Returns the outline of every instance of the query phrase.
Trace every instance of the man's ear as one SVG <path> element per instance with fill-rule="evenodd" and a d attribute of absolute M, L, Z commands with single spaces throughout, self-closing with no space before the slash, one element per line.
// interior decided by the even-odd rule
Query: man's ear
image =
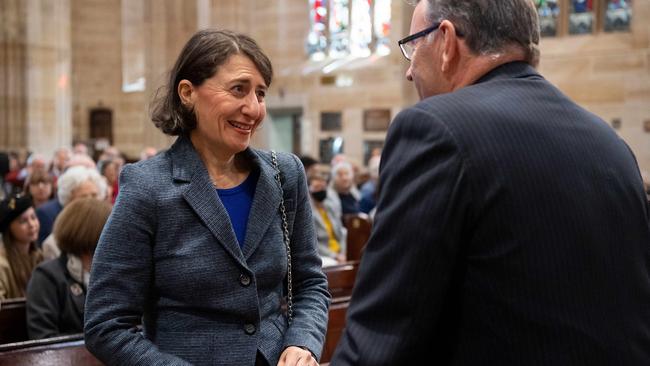
<path fill-rule="evenodd" d="M 446 72 L 453 69 L 455 60 L 458 56 L 459 49 L 458 44 L 458 37 L 455 28 L 453 24 L 447 20 L 443 20 L 440 25 L 438 31 L 442 34 L 443 38 L 442 61 L 441 67 L 443 72 Z"/>
<path fill-rule="evenodd" d="M 189 80 L 184 79 L 179 82 L 177 89 L 178 94 L 183 105 L 191 109 L 194 103 L 194 89 L 193 85 Z"/>

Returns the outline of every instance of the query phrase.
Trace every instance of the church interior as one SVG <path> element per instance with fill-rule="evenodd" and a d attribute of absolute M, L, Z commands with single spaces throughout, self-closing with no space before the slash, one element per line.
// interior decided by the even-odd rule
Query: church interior
<path fill-rule="evenodd" d="M 199 28 L 222 28 L 245 32 L 257 40 L 273 62 L 275 76 L 267 97 L 267 119 L 254 137 L 254 146 L 311 155 L 327 162 L 336 153 L 344 153 L 358 164 L 365 165 L 373 149 L 381 148 L 391 120 L 401 109 L 418 101 L 412 84 L 404 78 L 408 64 L 399 51 L 397 40 L 407 35 L 413 6 L 406 1 L 306 0 L 241 1 L 237 0 L 129 0 L 4 0 L 0 9 L 2 22 L 0 70 L 0 146 L 1 150 L 38 152 L 50 157 L 56 148 L 83 141 L 97 152 L 112 144 L 133 161 L 145 145 L 163 149 L 172 142 L 156 130 L 150 120 L 148 106 L 154 93 L 162 84 L 184 42 Z M 537 1 L 542 34 L 539 72 L 582 106 L 607 121 L 632 148 L 642 170 L 650 170 L 650 24 L 644 21 L 650 14 L 650 4 L 647 0 L 627 1 L 600 0 L 578 1 Z"/>
<path fill-rule="evenodd" d="M 181 48 L 196 31 L 211 28 L 232 30 L 250 35 L 270 58 L 275 75 L 265 97 L 266 117 L 252 137 L 251 147 L 312 157 L 326 166 L 342 155 L 367 179 L 379 167 L 376 159 L 384 146 L 391 122 L 400 111 L 420 101 L 414 85 L 405 77 L 409 64 L 401 52 L 397 42 L 409 34 L 415 0 L 0 0 L 0 152 L 15 154 L 25 164 L 31 156 L 45 157 L 49 164 L 60 149 L 85 144 L 96 163 L 110 152 L 118 151 L 124 164 L 139 161 L 147 148 L 159 152 L 170 147 L 176 138 L 163 134 L 151 121 L 151 103 L 164 85 Z M 541 32 L 539 73 L 584 109 L 603 119 L 631 149 L 650 192 L 650 21 L 650 0 L 532 0 L 537 8 Z M 53 356 L 90 365 L 101 365 L 84 347 L 83 333 L 38 343 L 43 348 L 30 348 L 30 356 L 17 352 L 29 342 L 24 328 L 25 298 L 6 301 L 0 298 L 0 365 L 51 362 Z M 363 215 L 345 217 L 344 225 L 348 230 L 347 263 L 336 263 L 326 270 L 331 292 L 336 295 L 329 312 L 330 318 L 322 361 L 326 365 L 344 328 L 346 311 L 365 243 L 371 235 L 372 220 Z M 111 178 L 100 168 L 108 180 L 108 195 L 117 196 L 117 169 Z"/>

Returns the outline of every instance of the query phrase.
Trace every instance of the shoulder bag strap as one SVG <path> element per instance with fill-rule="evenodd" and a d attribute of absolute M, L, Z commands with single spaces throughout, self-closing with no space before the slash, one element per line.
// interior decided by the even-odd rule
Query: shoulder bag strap
<path fill-rule="evenodd" d="M 288 225 L 284 200 L 284 192 L 282 188 L 282 184 L 280 174 L 280 170 L 276 152 L 271 149 L 272 163 L 276 171 L 275 179 L 277 181 L 281 191 L 281 197 L 280 208 L 282 220 L 283 237 L 285 246 L 288 266 L 287 281 L 288 294 L 287 303 L 287 307 L 288 323 L 291 324 L 293 311 L 292 306 L 292 266 L 290 244 L 290 239 L 288 229 Z"/>

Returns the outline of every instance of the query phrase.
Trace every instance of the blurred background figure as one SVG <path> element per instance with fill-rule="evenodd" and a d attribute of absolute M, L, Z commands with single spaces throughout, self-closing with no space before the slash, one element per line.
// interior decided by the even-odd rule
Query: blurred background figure
<path fill-rule="evenodd" d="M 30 196 L 32 198 L 34 207 L 38 208 L 50 200 L 54 198 L 53 190 L 54 184 L 54 177 L 49 173 L 42 170 L 37 170 L 28 175 L 25 181 L 23 193 Z"/>
<path fill-rule="evenodd" d="M 49 165 L 49 162 L 45 156 L 41 154 L 31 153 L 27 159 L 25 167 L 22 168 L 18 174 L 18 180 L 21 184 L 17 187 L 23 187 L 25 181 L 30 174 L 35 171 L 41 171 L 46 172 Z"/>
<path fill-rule="evenodd" d="M 4 187 L 5 197 L 13 194 L 21 192 L 24 182 L 20 181 L 18 177 L 23 165 L 21 163 L 20 155 L 16 152 L 8 152 L 9 168 L 8 172 L 4 176 Z"/>
<path fill-rule="evenodd" d="M 359 208 L 361 212 L 368 214 L 372 211 L 376 204 L 376 192 L 379 175 L 380 155 L 374 155 L 369 159 L 368 163 L 369 179 L 361 186 Z"/>
<path fill-rule="evenodd" d="M 30 197 L 22 194 L 16 194 L 8 197 L 0 202 L 0 231 L 2 235 L 2 245 L 0 245 L 0 300 L 4 299 L 24 297 L 26 288 L 33 270 L 43 259 L 41 251 L 36 245 L 39 228 L 39 223 Z"/>
<path fill-rule="evenodd" d="M 87 145 L 85 143 L 81 142 L 78 142 L 74 144 L 73 149 L 73 154 L 77 154 L 86 155 L 90 156 L 89 150 Z"/>
<path fill-rule="evenodd" d="M 107 202 L 89 198 L 81 198 L 67 205 L 55 221 L 54 230 L 56 241 L 61 251 L 60 257 L 43 262 L 35 269 L 27 289 L 27 307 L 26 311 L 28 335 L 30 339 L 39 339 L 83 332 L 83 317 L 85 297 L 93 255 L 102 230 L 110 214 L 112 206 Z"/>
<path fill-rule="evenodd" d="M 50 244 L 46 246 L 46 241 L 51 233 L 53 224 L 56 218 L 64 206 L 78 198 L 91 197 L 102 200 L 105 199 L 107 186 L 106 181 L 95 168 L 88 168 L 84 166 L 75 166 L 67 169 L 58 181 L 57 198 L 49 201 L 37 209 L 36 213 L 41 223 L 41 227 L 39 233 L 39 242 L 43 245 L 46 259 L 50 259 L 59 254 L 55 245 Z M 50 241 L 55 242 L 54 236 Z"/>
<path fill-rule="evenodd" d="M 355 184 L 353 166 L 348 161 L 342 161 L 333 166 L 332 167 L 331 180 L 329 184 L 329 189 L 336 193 L 329 195 L 335 200 L 333 207 L 342 219 L 345 214 L 355 214 L 360 212 L 359 205 L 360 193 Z"/>
<path fill-rule="evenodd" d="M 55 152 L 49 168 L 48 170 L 51 175 L 57 178 L 63 173 L 66 168 L 66 166 L 71 157 L 71 150 L 66 147 L 59 147 Z"/>
<path fill-rule="evenodd" d="M 100 162 L 97 166 L 101 166 L 100 174 L 106 179 L 107 183 L 107 192 L 106 199 L 109 203 L 114 204 L 117 196 L 119 187 L 118 184 L 118 180 L 119 174 L 124 163 L 124 159 L 117 158 L 116 159 L 106 160 Z"/>
<path fill-rule="evenodd" d="M 70 158 L 66 164 L 65 170 L 71 167 L 77 166 L 81 166 L 92 169 L 96 169 L 97 165 L 95 161 L 87 154 L 83 154 L 75 153 Z"/>
<path fill-rule="evenodd" d="M 140 152 L 139 159 L 140 160 L 146 160 L 155 156 L 157 152 L 158 152 L 156 148 L 149 146 L 150 147 L 146 147 Z"/>
<path fill-rule="evenodd" d="M 312 214 L 315 226 L 315 231 L 318 242 L 318 251 L 321 257 L 323 266 L 335 265 L 346 261 L 346 230 L 340 217 L 332 206 L 332 202 L 327 199 L 327 176 L 320 172 L 312 171 L 308 176 L 308 181 Z"/>
<path fill-rule="evenodd" d="M 10 163 L 9 154 L 5 152 L 0 152 L 0 201 L 6 197 L 7 193 L 5 186 L 5 176 L 9 173 L 10 169 Z"/>

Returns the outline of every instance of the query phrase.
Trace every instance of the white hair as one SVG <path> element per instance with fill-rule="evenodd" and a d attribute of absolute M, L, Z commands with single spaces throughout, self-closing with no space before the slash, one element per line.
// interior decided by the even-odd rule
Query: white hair
<path fill-rule="evenodd" d="M 355 183 L 355 178 L 354 180 L 355 175 L 353 166 L 350 162 L 346 161 L 342 161 L 335 164 L 331 169 L 331 178 L 329 184 L 329 189 L 336 192 L 335 184 L 336 176 L 339 170 L 346 170 L 350 173 L 350 177 L 352 181 L 350 192 L 355 199 L 360 200 L 360 193 Z"/>
<path fill-rule="evenodd" d="M 95 184 L 98 189 L 99 194 L 97 198 L 102 200 L 106 198 L 107 185 L 105 180 L 96 169 L 82 166 L 74 166 L 69 168 L 58 178 L 57 183 L 58 188 L 57 193 L 59 202 L 64 207 L 70 200 L 72 192 L 83 183 L 87 181 L 90 181 Z"/>

